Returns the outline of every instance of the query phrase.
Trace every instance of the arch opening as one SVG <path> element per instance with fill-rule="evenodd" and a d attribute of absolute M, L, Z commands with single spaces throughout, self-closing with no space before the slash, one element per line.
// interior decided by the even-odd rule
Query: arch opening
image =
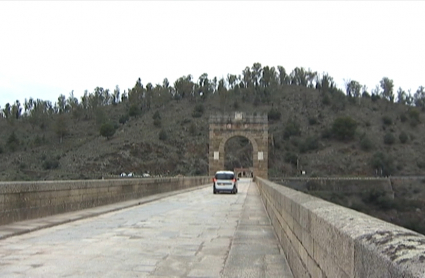
<path fill-rule="evenodd" d="M 251 169 L 253 166 L 253 145 L 247 137 L 243 136 L 235 136 L 228 139 L 224 144 L 224 167 L 231 170 L 240 169 Z"/>

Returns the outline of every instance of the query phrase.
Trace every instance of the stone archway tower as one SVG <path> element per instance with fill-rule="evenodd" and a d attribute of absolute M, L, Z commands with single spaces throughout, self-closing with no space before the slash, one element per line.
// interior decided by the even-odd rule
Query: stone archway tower
<path fill-rule="evenodd" d="M 220 170 L 224 170 L 224 162 L 225 156 L 224 151 L 224 147 L 228 139 L 237 136 L 241 136 L 247 138 L 253 146 L 253 171 L 254 177 L 257 176 L 268 179 L 268 122 L 267 115 L 262 115 L 258 116 L 254 115 L 248 115 L 242 112 L 234 112 L 236 113 L 228 114 L 214 115 L 209 117 L 209 175 L 213 176 L 216 171 Z"/>

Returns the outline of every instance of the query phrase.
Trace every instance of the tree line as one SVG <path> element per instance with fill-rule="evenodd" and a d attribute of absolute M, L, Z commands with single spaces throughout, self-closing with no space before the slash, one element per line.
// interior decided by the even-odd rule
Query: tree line
<path fill-rule="evenodd" d="M 297 67 L 288 74 L 283 66 L 273 67 L 263 66 L 259 63 L 254 63 L 251 68 L 247 66 L 240 75 L 228 74 L 226 78 L 209 78 L 207 73 L 202 74 L 196 81 L 191 74 L 178 78 L 172 85 L 166 77 L 161 84 L 148 83 L 144 86 L 139 77 L 133 87 L 122 92 L 117 85 L 113 91 L 98 86 L 90 93 L 86 90 L 80 99 L 76 98 L 73 91 L 67 96 L 61 94 L 55 103 L 46 100 L 29 98 L 22 105 L 18 99 L 14 104 L 7 103 L 2 109 L 0 106 L 0 117 L 11 121 L 26 117 L 33 119 L 34 124 L 44 117 L 48 117 L 55 114 L 71 113 L 76 118 L 91 118 L 99 107 L 114 105 L 121 103 L 130 103 L 129 115 L 137 115 L 142 109 L 150 109 L 152 105 L 156 106 L 163 105 L 168 101 L 186 99 L 194 100 L 199 99 L 205 99 L 212 95 L 217 94 L 223 103 L 231 93 L 240 93 L 243 99 L 251 99 L 255 102 L 266 103 L 270 95 L 284 85 L 291 85 L 302 86 L 318 90 L 323 93 L 341 93 L 352 98 L 372 97 L 372 99 L 381 98 L 391 101 L 418 107 L 425 111 L 425 88 L 421 85 L 413 94 L 410 90 L 406 91 L 399 87 L 395 93 L 393 81 L 387 77 L 383 77 L 379 84 L 369 92 L 367 87 L 354 80 L 346 80 L 344 91 L 338 88 L 332 76 L 326 73 L 320 74 L 309 69 Z"/>

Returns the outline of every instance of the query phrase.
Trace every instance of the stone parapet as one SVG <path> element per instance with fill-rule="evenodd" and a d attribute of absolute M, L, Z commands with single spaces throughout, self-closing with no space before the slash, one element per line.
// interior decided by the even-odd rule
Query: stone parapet
<path fill-rule="evenodd" d="M 360 278 L 367 277 L 371 278 L 378 277 L 425 277 L 425 236 L 412 231 L 347 208 L 342 207 L 258 177 L 256 181 L 263 201 L 292 271 L 295 277 Z"/>
<path fill-rule="evenodd" d="M 38 218 L 61 213 L 95 207 L 123 201 L 145 197 L 151 195 L 184 189 L 198 186 L 210 183 L 211 177 L 177 177 L 173 178 L 139 178 L 94 180 L 52 181 L 20 182 L 0 182 L 0 225 L 3 225 L 19 221 Z"/>

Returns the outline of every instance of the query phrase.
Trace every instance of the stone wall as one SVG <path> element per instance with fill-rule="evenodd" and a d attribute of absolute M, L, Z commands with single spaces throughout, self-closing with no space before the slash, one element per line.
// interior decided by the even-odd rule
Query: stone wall
<path fill-rule="evenodd" d="M 295 277 L 360 278 L 367 277 L 371 278 L 378 277 L 425 277 L 425 236 L 401 227 L 380 220 L 344 207 L 338 206 L 320 199 L 286 187 L 261 178 L 256 178 L 256 182 L 260 190 L 263 201 L 292 271 Z"/>
<path fill-rule="evenodd" d="M 385 192 L 391 195 L 394 194 L 390 178 L 377 178 L 373 177 L 367 178 L 363 177 L 359 178 L 329 177 L 283 177 L 281 178 L 270 178 L 271 181 L 297 190 L 322 191 L 327 191 L 349 193 L 367 192 L 373 189 Z"/>
<path fill-rule="evenodd" d="M 0 225 L 30 219 L 38 218 L 65 212 L 74 211 L 143 197 L 166 192 L 185 189 L 210 183 L 211 177 L 180 177 L 176 178 L 139 178 L 96 180 L 52 181 L 22 182 L 0 182 Z"/>

